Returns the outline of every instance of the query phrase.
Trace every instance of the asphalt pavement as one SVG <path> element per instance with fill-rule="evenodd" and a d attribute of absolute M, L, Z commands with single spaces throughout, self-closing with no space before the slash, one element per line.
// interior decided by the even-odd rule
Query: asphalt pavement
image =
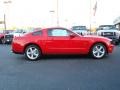
<path fill-rule="evenodd" d="M 86 56 L 68 56 L 46 56 L 41 59 L 42 60 L 34 61 L 27 61 L 23 55 L 18 55 L 11 53 L 10 48 L 12 47 L 9 45 L 0 45 L 0 90 L 120 90 L 120 46 L 116 46 L 113 53 L 106 57 L 100 60 L 96 60 Z"/>

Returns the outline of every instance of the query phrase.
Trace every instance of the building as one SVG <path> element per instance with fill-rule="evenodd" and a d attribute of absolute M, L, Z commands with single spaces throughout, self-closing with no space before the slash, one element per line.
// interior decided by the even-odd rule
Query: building
<path fill-rule="evenodd" d="M 116 25 L 116 26 L 120 31 L 120 16 L 118 17 L 113 21 L 114 25 Z"/>

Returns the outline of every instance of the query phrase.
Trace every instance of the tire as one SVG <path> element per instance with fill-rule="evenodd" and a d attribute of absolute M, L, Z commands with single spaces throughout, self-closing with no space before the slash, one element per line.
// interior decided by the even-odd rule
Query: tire
<path fill-rule="evenodd" d="M 4 38 L 1 38 L 0 43 L 3 44 L 5 43 Z"/>
<path fill-rule="evenodd" d="M 37 60 L 42 56 L 41 51 L 39 47 L 35 45 L 30 45 L 26 47 L 25 52 L 25 56 L 28 60 L 35 61 Z"/>
<path fill-rule="evenodd" d="M 91 53 L 90 53 L 92 57 L 96 59 L 100 59 L 107 55 L 107 50 L 104 44 L 100 43 L 98 43 L 94 45 L 91 50 Z"/>
<path fill-rule="evenodd" d="M 119 41 L 116 41 L 115 45 L 119 45 Z"/>

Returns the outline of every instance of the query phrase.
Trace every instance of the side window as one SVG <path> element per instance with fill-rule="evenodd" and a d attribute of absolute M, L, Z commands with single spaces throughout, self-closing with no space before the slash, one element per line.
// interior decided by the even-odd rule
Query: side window
<path fill-rule="evenodd" d="M 50 29 L 52 30 L 48 30 L 48 36 L 68 36 L 69 34 L 67 30 L 61 29 Z"/>
<path fill-rule="evenodd" d="M 37 31 L 32 33 L 33 36 L 37 36 L 42 35 L 42 31 Z"/>

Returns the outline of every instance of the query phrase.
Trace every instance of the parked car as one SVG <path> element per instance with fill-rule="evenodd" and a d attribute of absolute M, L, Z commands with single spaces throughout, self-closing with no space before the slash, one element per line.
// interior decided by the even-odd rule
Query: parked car
<path fill-rule="evenodd" d="M 3 30 L 3 33 L 6 34 L 12 33 L 14 30 Z"/>
<path fill-rule="evenodd" d="M 4 43 L 12 43 L 13 38 L 16 37 L 20 37 L 27 33 L 31 32 L 32 31 L 33 31 L 33 29 L 31 30 L 20 29 L 16 29 L 18 30 L 15 30 L 12 32 L 4 35 Z"/>
<path fill-rule="evenodd" d="M 113 25 L 103 25 L 99 26 L 99 28 L 97 30 L 97 35 L 102 36 L 109 38 L 113 40 L 114 44 L 119 44 L 120 42 L 120 31 Z"/>
<path fill-rule="evenodd" d="M 5 34 L 4 37 L 4 43 L 11 43 L 14 37 L 21 36 L 23 34 L 23 30 L 14 30 L 13 32 Z"/>
<path fill-rule="evenodd" d="M 86 26 L 73 26 L 72 29 L 72 31 L 81 35 L 87 35 L 88 33 L 88 28 L 87 30 Z"/>
<path fill-rule="evenodd" d="M 4 39 L 4 33 L 0 33 L 0 44 L 2 44 Z"/>
<path fill-rule="evenodd" d="M 12 30 L 1 30 L 0 35 L 0 43 L 3 44 L 5 43 L 5 35 L 10 33 L 14 31 Z"/>
<path fill-rule="evenodd" d="M 15 37 L 13 40 L 12 44 L 12 48 L 11 48 L 13 53 L 18 54 L 24 54 L 27 59 L 32 60 L 36 60 L 42 56 L 43 55 L 50 55 L 67 54 L 71 55 L 72 54 L 89 54 L 93 57 L 97 59 L 103 58 L 105 56 L 110 53 L 112 53 L 114 46 L 111 41 L 112 40 L 104 37 L 96 36 L 82 36 L 72 31 L 65 28 L 61 28 L 57 27 L 59 28 L 47 28 L 40 30 L 29 33 L 21 37 Z"/>

